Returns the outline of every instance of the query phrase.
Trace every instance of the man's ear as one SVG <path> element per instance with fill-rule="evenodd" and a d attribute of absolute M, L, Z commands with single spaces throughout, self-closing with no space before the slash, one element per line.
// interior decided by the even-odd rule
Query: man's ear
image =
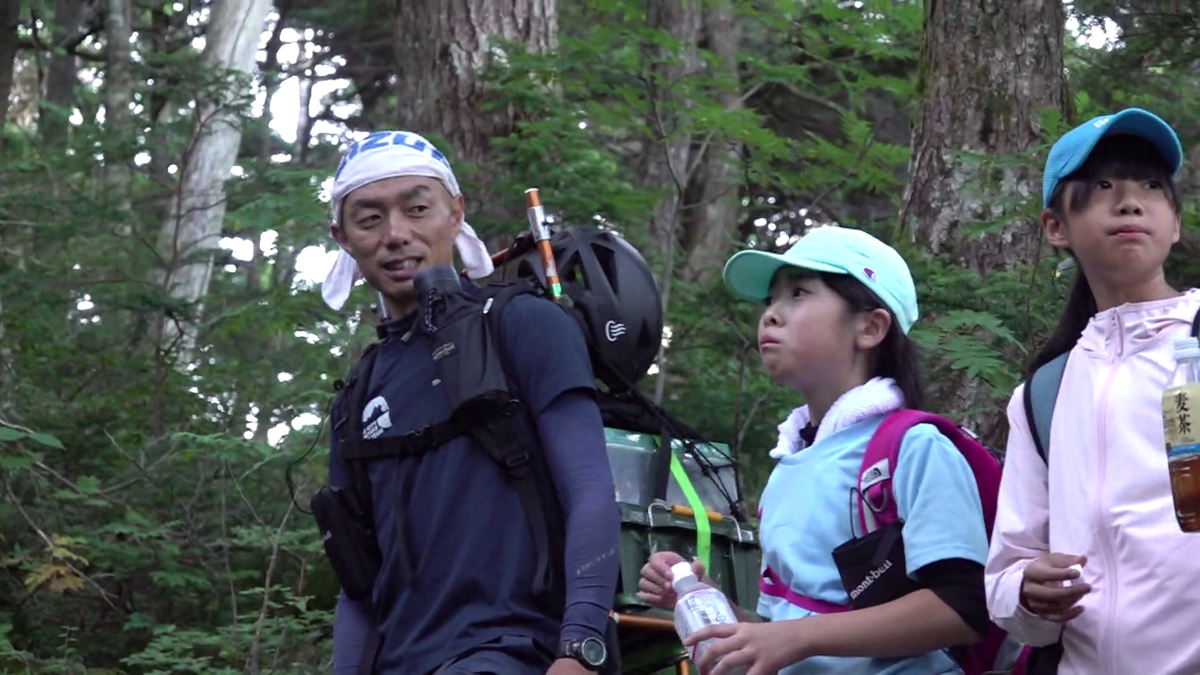
<path fill-rule="evenodd" d="M 462 230 L 462 226 L 465 218 L 465 200 L 462 194 L 452 199 L 451 206 L 454 224 L 454 235 L 456 239 L 458 235 Z"/>
<path fill-rule="evenodd" d="M 343 250 L 349 252 L 348 243 L 345 231 L 343 230 L 341 226 L 336 223 L 330 223 L 330 233 L 331 235 Z"/>
<path fill-rule="evenodd" d="M 1065 249 L 1070 247 L 1069 233 L 1064 222 L 1050 209 L 1044 209 L 1041 215 L 1041 221 L 1042 227 L 1050 244 L 1056 248 Z"/>
<path fill-rule="evenodd" d="M 879 308 L 866 312 L 859 313 L 856 337 L 856 347 L 861 350 L 866 351 L 874 348 L 883 342 L 887 335 L 892 324 L 892 316 L 886 309 Z"/>

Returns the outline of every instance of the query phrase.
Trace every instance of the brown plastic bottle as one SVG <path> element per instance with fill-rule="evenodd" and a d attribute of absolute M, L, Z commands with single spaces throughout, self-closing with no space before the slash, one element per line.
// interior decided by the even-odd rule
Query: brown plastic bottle
<path fill-rule="evenodd" d="M 1193 337 L 1174 341 L 1175 368 L 1163 395 L 1163 414 L 1164 432 L 1172 492 L 1177 521 L 1184 532 L 1200 532 L 1200 340 Z"/>

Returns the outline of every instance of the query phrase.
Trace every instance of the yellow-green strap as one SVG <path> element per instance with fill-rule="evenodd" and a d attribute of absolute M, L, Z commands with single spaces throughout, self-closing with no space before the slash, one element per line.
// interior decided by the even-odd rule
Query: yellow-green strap
<path fill-rule="evenodd" d="M 711 528 L 706 509 L 699 497 L 683 465 L 674 451 L 671 451 L 671 473 L 679 486 L 693 513 L 696 528 L 697 556 L 703 563 L 708 574 L 713 573 L 709 567 L 709 561 L 711 545 Z"/>

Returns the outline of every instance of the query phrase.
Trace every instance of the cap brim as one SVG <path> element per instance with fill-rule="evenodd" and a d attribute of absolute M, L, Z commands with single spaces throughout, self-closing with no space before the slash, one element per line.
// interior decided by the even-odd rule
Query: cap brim
<path fill-rule="evenodd" d="M 1169 124 L 1151 113 L 1140 109 L 1128 109 L 1112 116 L 1104 132 L 1095 138 L 1091 144 L 1086 147 L 1081 147 L 1071 161 L 1061 170 L 1060 175 L 1068 175 L 1077 170 L 1084 164 L 1097 143 L 1103 138 L 1121 133 L 1139 136 L 1153 143 L 1163 157 L 1173 174 L 1179 170 L 1183 161 L 1183 151 L 1177 136 Z"/>
<path fill-rule="evenodd" d="M 846 270 L 826 264 L 801 258 L 790 258 L 783 255 L 754 250 L 746 250 L 738 253 L 731 257 L 724 267 L 723 278 L 728 288 L 739 297 L 759 303 L 768 297 L 773 279 L 778 270 L 784 267 L 794 267 L 800 269 L 837 274 L 847 274 Z"/>

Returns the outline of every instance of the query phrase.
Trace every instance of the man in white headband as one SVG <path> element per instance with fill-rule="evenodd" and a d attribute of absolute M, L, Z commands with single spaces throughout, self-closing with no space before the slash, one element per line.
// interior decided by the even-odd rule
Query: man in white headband
<path fill-rule="evenodd" d="M 340 310 L 361 274 L 382 296 L 389 316 L 400 317 L 415 306 L 414 276 L 426 267 L 453 263 L 453 250 L 456 246 L 471 279 L 485 277 L 494 271 L 487 249 L 464 219 L 464 201 L 458 183 L 446 157 L 421 136 L 406 132 L 377 132 L 351 147 L 344 156 L 335 175 L 331 198 L 333 223 L 330 231 L 342 248 L 321 289 L 328 306 Z"/>
<path fill-rule="evenodd" d="M 526 438 L 537 447 L 539 485 L 554 485 L 549 503 L 562 513 L 557 529 L 566 532 L 551 558 L 563 572 L 550 592 L 538 591 L 537 547 L 518 491 L 473 436 L 460 434 L 418 455 L 378 455 L 365 466 L 373 534 L 382 561 L 374 577 L 339 599 L 334 634 L 334 665 L 337 675 L 385 674 L 435 675 L 579 675 L 610 670 L 611 610 L 618 573 L 620 520 L 587 346 L 577 326 L 554 302 L 526 294 L 507 301 L 496 337 L 528 421 Z M 364 463 L 352 460 L 361 448 L 399 445 L 403 437 L 444 424 L 453 411 L 432 357 L 430 341 L 418 326 L 414 276 L 428 267 L 453 264 L 456 247 L 470 278 L 481 278 L 493 272 L 487 250 L 463 220 L 464 200 L 448 161 L 430 142 L 414 133 L 376 132 L 348 149 L 334 178 L 332 234 L 343 250 L 322 289 L 326 303 L 340 309 L 360 276 L 379 292 L 388 318 L 368 376 L 350 380 L 334 405 L 329 485 L 343 491 L 361 484 Z M 323 527 L 330 540 L 347 541 L 350 528 Z M 462 280 L 463 293 L 479 292 L 469 280 Z M 346 409 L 357 399 L 361 410 Z"/>

